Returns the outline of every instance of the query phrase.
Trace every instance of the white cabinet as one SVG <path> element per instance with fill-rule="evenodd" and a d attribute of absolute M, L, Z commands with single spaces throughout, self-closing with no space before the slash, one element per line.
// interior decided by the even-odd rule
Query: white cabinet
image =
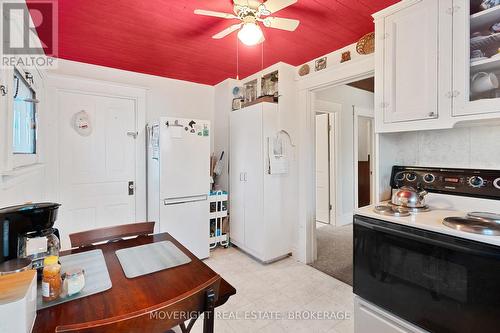
<path fill-rule="evenodd" d="M 500 78 L 500 28 L 494 31 L 489 30 L 493 25 L 500 22 L 500 6 L 484 9 L 479 7 L 482 1 L 460 0 L 454 0 L 453 30 L 454 34 L 453 66 L 454 100 L 453 116 L 476 115 L 500 112 L 500 88 L 498 82 Z"/>
<path fill-rule="evenodd" d="M 390 123 L 411 122 L 426 120 L 427 125 L 432 122 L 436 123 L 441 112 L 451 112 L 452 103 L 449 93 L 451 89 L 451 72 L 452 32 L 450 28 L 453 17 L 445 11 L 451 6 L 451 0 L 412 0 L 399 3 L 382 12 L 375 15 L 377 45 L 381 45 L 376 48 L 376 67 L 375 76 L 377 81 L 376 92 L 376 125 L 379 131 L 385 128 L 391 129 Z"/>
<path fill-rule="evenodd" d="M 271 261 L 285 255 L 290 252 L 290 239 L 286 236 L 288 228 L 285 224 L 281 215 L 281 179 L 287 175 L 269 175 L 268 170 L 268 141 L 276 135 L 278 130 L 278 105 L 271 103 L 262 103 L 231 112 L 230 120 L 230 219 L 230 236 L 231 242 L 253 256 L 264 262 Z"/>
<path fill-rule="evenodd" d="M 356 296 L 354 303 L 354 333 L 426 333 L 426 331 L 419 328 L 371 304 Z"/>
<path fill-rule="evenodd" d="M 500 27 L 500 5 L 489 8 L 481 8 L 482 1 L 470 0 L 404 0 L 373 15 L 375 19 L 376 45 L 375 59 L 376 103 L 375 124 L 377 133 L 452 128 L 459 122 L 487 121 L 500 118 Z"/>

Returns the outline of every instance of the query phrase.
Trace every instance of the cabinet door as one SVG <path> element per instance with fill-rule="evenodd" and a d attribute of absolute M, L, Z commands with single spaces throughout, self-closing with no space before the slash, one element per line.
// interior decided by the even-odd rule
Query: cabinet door
<path fill-rule="evenodd" d="M 422 0 L 389 16 L 384 19 L 385 32 L 384 37 L 384 78 L 383 83 L 384 99 L 382 107 L 384 108 L 384 123 L 390 123 L 437 118 L 439 106 L 439 63 L 438 59 L 439 45 L 439 1 L 433 0 Z"/>
<path fill-rule="evenodd" d="M 481 7 L 481 1 L 469 0 L 455 0 L 453 23 L 453 40 L 454 49 L 453 62 L 454 96 L 453 115 L 456 116 L 500 112 L 500 90 L 499 86 L 500 72 L 500 26 L 492 27 L 500 21 L 500 5 L 489 8 Z"/>
<path fill-rule="evenodd" d="M 230 119 L 230 150 L 229 154 L 230 158 L 229 168 L 230 174 L 230 239 L 240 245 L 244 245 L 245 241 L 245 195 L 244 191 L 245 185 L 243 176 L 245 168 L 245 149 L 247 138 L 245 132 L 245 115 L 243 110 L 231 112 Z"/>
<path fill-rule="evenodd" d="M 245 111 L 245 127 L 243 132 L 247 139 L 244 151 L 245 159 L 245 246 L 249 249 L 257 254 L 262 254 L 264 246 L 265 227 L 263 217 L 264 187 L 263 189 L 264 167 L 263 154 L 262 111 L 262 105 L 257 105 L 256 107 L 252 107 Z"/>

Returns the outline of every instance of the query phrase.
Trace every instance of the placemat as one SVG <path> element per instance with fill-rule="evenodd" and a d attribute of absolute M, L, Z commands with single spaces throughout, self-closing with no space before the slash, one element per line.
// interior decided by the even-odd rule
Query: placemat
<path fill-rule="evenodd" d="M 129 278 L 134 278 L 139 276 L 182 265 L 190 262 L 192 260 L 170 241 L 159 242 L 118 250 L 115 252 L 119 260 L 126 277 Z"/>
<path fill-rule="evenodd" d="M 49 307 L 77 299 L 101 292 L 110 289 L 112 285 L 102 250 L 99 249 L 80 253 L 63 256 L 58 259 L 61 264 L 61 274 L 70 269 L 81 268 L 85 270 L 85 285 L 82 291 L 77 294 L 63 298 L 59 298 L 50 302 L 43 302 L 42 298 L 41 281 L 38 281 L 37 300 L 37 310 Z"/>

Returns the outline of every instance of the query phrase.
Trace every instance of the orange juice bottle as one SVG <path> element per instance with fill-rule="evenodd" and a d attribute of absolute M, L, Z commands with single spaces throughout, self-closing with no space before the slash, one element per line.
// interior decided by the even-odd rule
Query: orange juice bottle
<path fill-rule="evenodd" d="M 58 298 L 61 292 L 62 288 L 62 281 L 60 273 L 61 266 L 58 262 L 58 256 L 49 256 L 44 259 L 44 264 L 42 282 L 42 298 L 44 302 L 48 302 L 54 300 Z"/>

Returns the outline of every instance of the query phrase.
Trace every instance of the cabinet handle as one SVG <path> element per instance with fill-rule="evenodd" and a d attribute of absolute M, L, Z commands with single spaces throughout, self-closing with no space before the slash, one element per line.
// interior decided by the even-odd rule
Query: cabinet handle
<path fill-rule="evenodd" d="M 0 88 L 0 93 L 2 96 L 6 96 L 7 94 L 7 87 L 5 85 L 1 85 Z"/>
<path fill-rule="evenodd" d="M 244 173 L 242 172 L 240 172 L 240 178 L 239 176 L 240 180 L 240 181 L 244 181 Z"/>
<path fill-rule="evenodd" d="M 458 97 L 460 95 L 460 91 L 456 90 L 453 92 L 453 97 Z"/>
<path fill-rule="evenodd" d="M 246 183 L 247 179 L 247 172 L 245 172 L 244 175 L 244 180 Z"/>
<path fill-rule="evenodd" d="M 435 112 L 430 112 L 428 115 L 428 116 L 433 118 L 434 116 L 435 118 L 436 114 Z"/>

